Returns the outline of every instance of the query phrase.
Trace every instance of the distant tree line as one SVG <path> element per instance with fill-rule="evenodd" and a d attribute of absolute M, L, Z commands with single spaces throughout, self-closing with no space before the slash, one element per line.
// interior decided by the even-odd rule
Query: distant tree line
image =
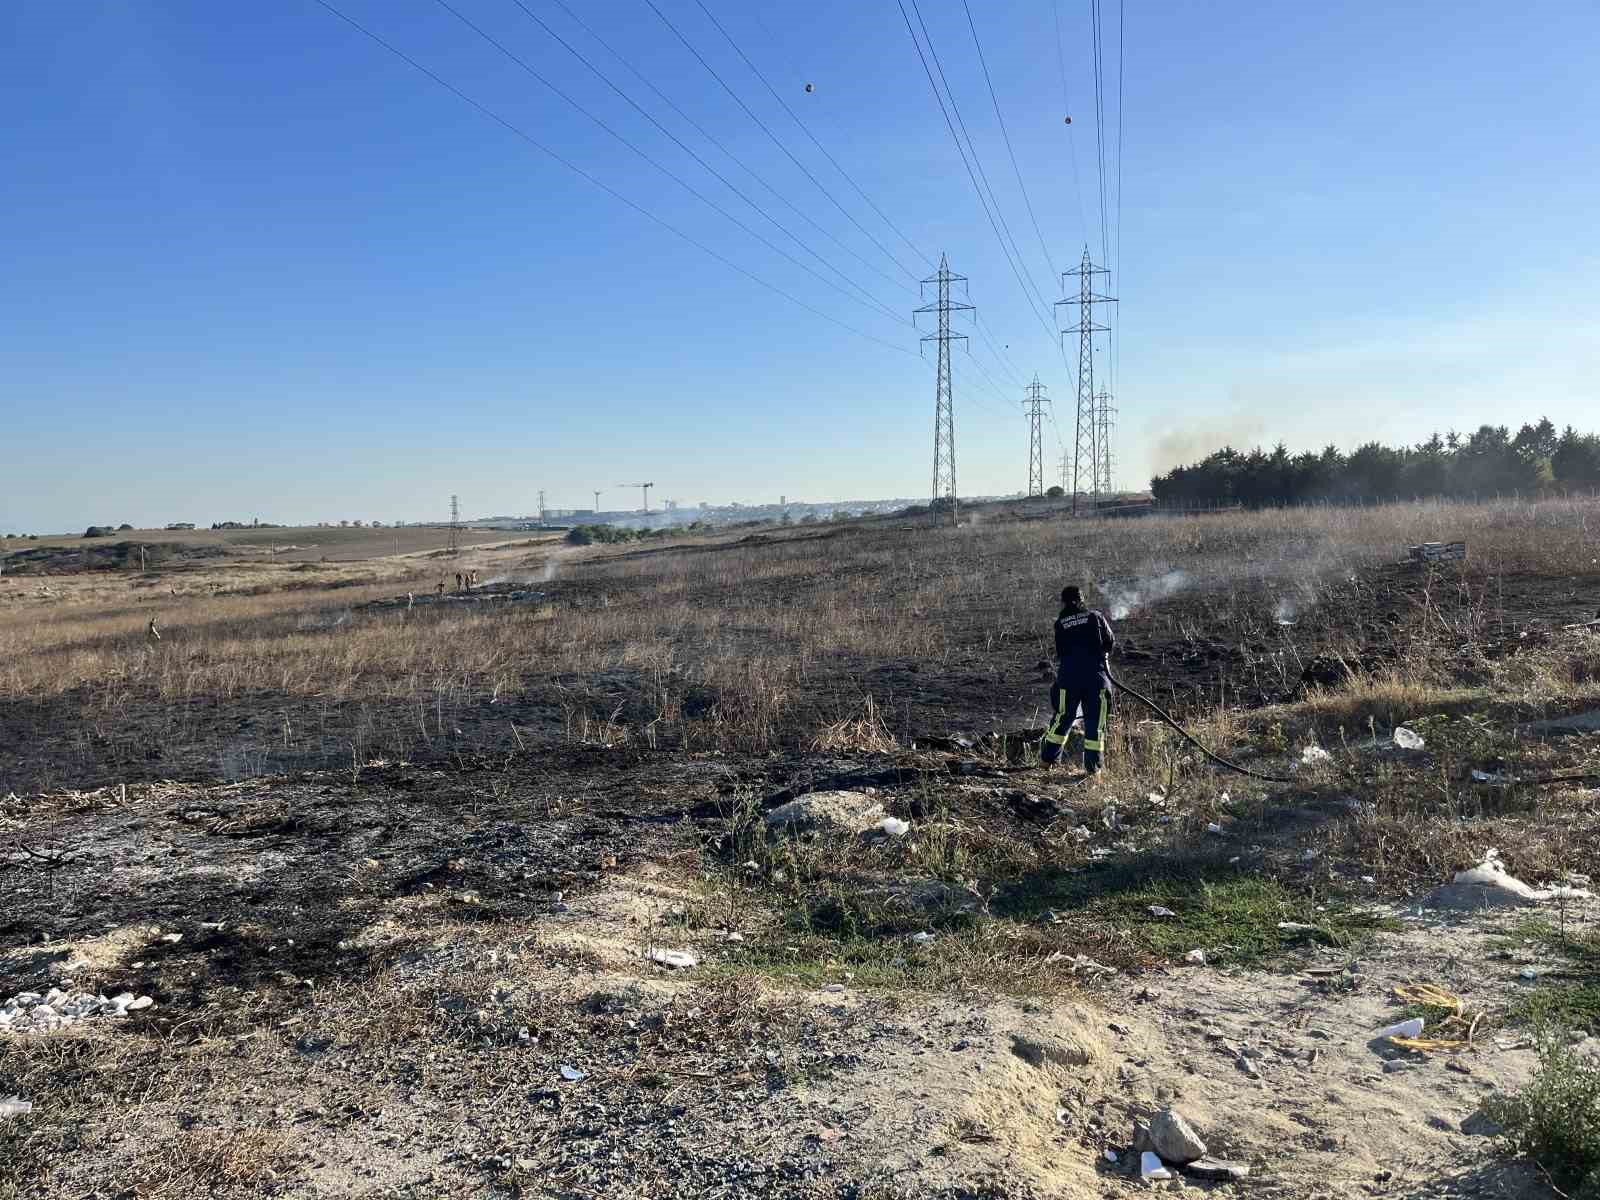
<path fill-rule="evenodd" d="M 1158 503 L 1177 504 L 1227 502 L 1253 506 L 1402 497 L 1469 497 L 1600 487 L 1600 438 L 1568 427 L 1559 434 L 1547 417 L 1534 424 L 1524 424 L 1514 436 L 1507 426 L 1484 425 L 1470 435 L 1434 433 L 1426 442 L 1397 448 L 1370 441 L 1347 455 L 1330 445 L 1320 452 L 1291 453 L 1281 442 L 1269 452 L 1258 447 L 1245 453 L 1227 446 L 1192 465 L 1180 466 L 1152 479 L 1150 490 Z"/>

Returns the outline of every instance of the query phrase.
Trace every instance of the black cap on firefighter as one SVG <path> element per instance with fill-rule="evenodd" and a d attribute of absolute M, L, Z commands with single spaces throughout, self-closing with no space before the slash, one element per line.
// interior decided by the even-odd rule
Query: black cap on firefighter
<path fill-rule="evenodd" d="M 1083 599 L 1081 589 L 1073 584 L 1063 588 L 1061 594 L 1062 607 L 1083 609 Z"/>

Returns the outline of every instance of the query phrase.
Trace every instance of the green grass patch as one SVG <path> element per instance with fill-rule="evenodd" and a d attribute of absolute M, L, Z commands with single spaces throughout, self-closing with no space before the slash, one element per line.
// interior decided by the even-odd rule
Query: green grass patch
<path fill-rule="evenodd" d="M 1072 985 L 1071 967 L 1058 930 L 990 919 L 958 910 L 918 912 L 886 907 L 872 897 L 840 889 L 787 909 L 773 926 L 747 941 L 740 953 L 719 968 L 734 974 L 761 974 L 808 988 L 843 982 L 853 989 L 928 992 L 975 990 L 1014 995 L 1047 995 Z M 921 943 L 912 940 L 913 933 L 932 932 L 933 940 Z"/>
<path fill-rule="evenodd" d="M 1321 901 L 1291 892 L 1275 881 L 1255 875 L 1183 865 L 1121 863 L 1090 870 L 1033 876 L 995 899 L 995 913 L 1023 918 L 1051 909 L 1065 923 L 1079 927 L 1097 927 L 1112 933 L 1157 958 L 1180 958 L 1192 949 L 1204 949 L 1209 960 L 1253 965 L 1307 943 L 1346 947 L 1372 931 L 1397 927 L 1392 919 L 1329 898 Z M 1153 917 L 1152 906 L 1172 911 L 1173 917 Z M 1284 923 L 1309 929 L 1282 929 Z"/>
<path fill-rule="evenodd" d="M 1600 931 L 1590 930 L 1580 933 L 1563 930 L 1545 918 L 1534 918 L 1520 923 L 1514 936 L 1522 942 L 1532 941 L 1563 965 L 1558 969 L 1541 974 L 1539 985 L 1532 988 L 1513 1007 L 1509 1015 L 1513 1021 L 1535 1026 L 1600 1034 Z"/>

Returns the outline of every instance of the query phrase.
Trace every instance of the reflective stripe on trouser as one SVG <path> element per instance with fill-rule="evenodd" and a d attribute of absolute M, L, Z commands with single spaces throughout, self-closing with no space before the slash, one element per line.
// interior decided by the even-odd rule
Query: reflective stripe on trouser
<path fill-rule="evenodd" d="M 1085 766 L 1091 769 L 1098 767 L 1104 747 L 1111 701 L 1109 689 L 1097 688 L 1080 693 L 1056 685 L 1051 688 L 1054 716 L 1042 739 L 1040 750 L 1041 762 L 1048 764 L 1056 761 L 1068 739 L 1070 729 L 1081 708 L 1083 717 L 1083 742 Z"/>
<path fill-rule="evenodd" d="M 1078 711 L 1079 703 L 1076 697 L 1070 697 L 1068 691 L 1058 685 L 1052 685 L 1051 692 L 1054 710 L 1054 716 L 1043 737 L 1040 752 L 1042 762 L 1050 763 L 1056 760 L 1067 740 L 1068 733 Z"/>
<path fill-rule="evenodd" d="M 1100 769 L 1103 749 L 1108 730 L 1108 718 L 1110 703 L 1110 690 L 1100 688 L 1097 698 L 1092 696 L 1085 701 L 1083 756 L 1085 771 L 1093 773 Z"/>
<path fill-rule="evenodd" d="M 1085 751 L 1100 752 L 1104 750 L 1104 740 L 1111 692 L 1102 688 L 1098 694 L 1098 705 L 1091 702 L 1084 704 L 1084 746 Z"/>

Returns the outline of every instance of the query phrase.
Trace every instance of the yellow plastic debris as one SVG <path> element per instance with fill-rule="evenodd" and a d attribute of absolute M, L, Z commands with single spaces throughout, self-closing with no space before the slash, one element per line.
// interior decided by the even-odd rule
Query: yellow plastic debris
<path fill-rule="evenodd" d="M 1390 1038 L 1391 1043 L 1404 1049 L 1422 1052 L 1452 1052 L 1472 1048 L 1476 1030 L 1483 1017 L 1481 1013 L 1468 1016 L 1463 998 L 1432 983 L 1413 983 L 1394 986 L 1393 993 L 1402 1002 L 1447 1010 L 1447 1015 L 1430 1025 L 1436 1031 L 1434 1036 L 1414 1038 Z"/>

